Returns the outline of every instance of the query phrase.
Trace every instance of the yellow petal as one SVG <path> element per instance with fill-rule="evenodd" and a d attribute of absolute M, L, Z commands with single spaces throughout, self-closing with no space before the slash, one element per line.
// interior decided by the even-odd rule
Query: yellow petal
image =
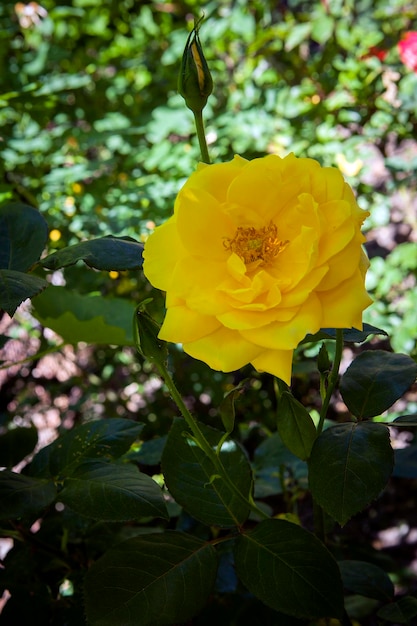
<path fill-rule="evenodd" d="M 197 340 L 211 333 L 221 326 L 220 322 L 212 316 L 202 315 L 191 310 L 185 306 L 175 306 L 167 309 L 166 315 L 163 324 L 159 333 L 159 337 L 164 340 L 175 343 L 185 343 Z"/>
<path fill-rule="evenodd" d="M 323 314 L 322 327 L 335 328 L 362 328 L 362 312 L 373 302 L 365 290 L 363 277 L 360 269 L 357 269 L 351 277 L 333 289 L 321 292 L 319 295 L 323 310 Z"/>
<path fill-rule="evenodd" d="M 227 195 L 228 189 L 232 181 L 249 162 L 245 159 L 237 155 L 232 160 L 228 162 L 209 165 L 203 164 L 199 164 L 196 172 L 191 175 L 186 184 L 190 189 L 194 188 L 198 190 L 205 190 L 216 198 L 220 202 L 225 202 Z"/>
<path fill-rule="evenodd" d="M 303 338 L 309 333 L 315 333 L 323 326 L 322 321 L 322 307 L 319 298 L 314 294 L 313 293 L 289 322 L 275 322 L 259 328 L 255 328 L 241 331 L 243 337 L 257 345 L 275 350 L 293 350 Z"/>
<path fill-rule="evenodd" d="M 351 220 L 348 220 L 334 232 L 327 233 L 321 237 L 319 244 L 319 252 L 317 260 L 317 264 L 320 265 L 327 262 L 334 256 L 346 247 L 355 235 L 355 230 L 354 225 Z"/>
<path fill-rule="evenodd" d="M 226 372 L 236 370 L 248 364 L 262 352 L 262 348 L 254 345 L 247 341 L 237 332 L 225 328 L 221 328 L 199 340 L 183 344 L 183 350 L 190 355 L 206 363 L 213 369 Z"/>
<path fill-rule="evenodd" d="M 227 312 L 217 316 L 218 320 L 225 326 L 231 329 L 240 330 L 244 330 L 252 328 L 257 328 L 276 321 L 283 322 L 287 322 L 295 316 L 300 307 L 291 308 L 284 308 L 278 307 L 267 310 L 261 310 L 257 311 L 244 309 L 243 307 L 239 309 L 233 309 Z"/>
<path fill-rule="evenodd" d="M 205 315 L 216 315 L 227 311 L 230 307 L 224 295 L 217 287 L 224 280 L 224 264 L 219 262 L 212 262 L 208 261 L 204 262 L 199 258 L 190 256 L 180 260 L 176 265 L 172 275 L 171 289 L 174 294 L 185 302 L 190 309 Z"/>
<path fill-rule="evenodd" d="M 317 286 L 317 291 L 323 291 L 333 289 L 349 278 L 352 274 L 356 272 L 360 262 L 362 252 L 361 251 L 360 242 L 355 238 L 337 254 L 330 259 L 327 265 L 328 271 L 318 287 Z"/>
<path fill-rule="evenodd" d="M 186 254 L 186 252 L 178 236 L 175 217 L 172 217 L 163 224 L 157 227 L 154 232 L 150 235 L 145 244 L 143 255 L 144 259 L 143 268 L 144 273 L 152 285 L 162 290 L 167 291 L 171 285 L 171 279 L 176 262 Z"/>
<path fill-rule="evenodd" d="M 209 260 L 226 260 L 228 254 L 224 245 L 225 239 L 235 236 L 235 224 L 221 209 L 219 201 L 203 189 L 196 191 L 189 189 L 186 184 L 178 195 L 176 206 L 177 226 L 181 242 L 190 254 L 203 257 Z"/>
<path fill-rule="evenodd" d="M 252 308 L 256 310 L 268 309 L 274 306 L 278 306 L 281 299 L 281 293 L 279 287 L 279 282 L 267 272 L 263 270 L 259 270 L 253 277 L 245 276 L 245 280 L 242 280 L 240 285 L 236 280 L 228 279 L 219 284 L 218 290 L 226 295 L 232 307 L 239 307 L 246 304 L 246 309 Z"/>
<path fill-rule="evenodd" d="M 328 271 L 328 266 L 322 266 L 322 267 L 311 269 L 306 275 L 293 289 L 286 292 L 284 290 L 281 304 L 281 308 L 290 308 L 302 305 L 321 282 Z"/>
<path fill-rule="evenodd" d="M 291 384 L 291 377 L 293 354 L 293 350 L 265 350 L 255 359 L 251 361 L 252 365 L 259 371 L 263 372 L 267 372 L 281 379 L 289 385 Z"/>
<path fill-rule="evenodd" d="M 316 169 L 311 179 L 311 192 L 317 202 L 321 204 L 329 201 L 341 199 L 344 197 L 346 184 L 340 171 L 337 168 L 325 167 L 324 168 Z"/>

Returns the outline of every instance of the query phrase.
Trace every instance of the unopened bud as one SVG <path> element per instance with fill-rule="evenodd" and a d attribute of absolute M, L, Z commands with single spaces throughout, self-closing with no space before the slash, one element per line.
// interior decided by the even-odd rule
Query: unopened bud
<path fill-rule="evenodd" d="M 182 60 L 181 68 L 178 80 L 178 90 L 185 100 L 187 107 L 195 113 L 201 112 L 207 102 L 208 97 L 211 93 L 213 88 L 213 81 L 205 58 L 203 53 L 199 36 L 199 28 L 203 17 L 195 25 L 188 37 L 185 48 Z"/>
<path fill-rule="evenodd" d="M 328 352 L 326 347 L 324 343 L 321 346 L 318 356 L 317 361 L 318 369 L 321 374 L 325 374 L 329 372 L 331 367 L 331 364 Z"/>
<path fill-rule="evenodd" d="M 160 329 L 158 325 L 145 310 L 145 304 L 150 301 L 145 299 L 136 309 L 134 323 L 134 336 L 136 347 L 140 354 L 152 362 L 161 364 L 165 363 L 167 356 L 167 348 L 166 343 L 158 338 L 158 334 Z"/>

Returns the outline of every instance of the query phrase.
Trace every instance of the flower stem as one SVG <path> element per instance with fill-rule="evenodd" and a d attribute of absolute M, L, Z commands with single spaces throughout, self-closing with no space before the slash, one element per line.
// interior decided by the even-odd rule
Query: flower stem
<path fill-rule="evenodd" d="M 322 399 L 322 404 L 319 421 L 317 428 L 317 437 L 321 434 L 324 424 L 331 398 L 337 383 L 344 342 L 343 341 L 343 329 L 336 329 L 336 346 L 335 355 L 332 368 L 327 380 L 327 389 L 325 382 L 325 376 L 320 375 L 320 392 Z M 313 498 L 314 533 L 324 543 L 326 543 L 326 528 L 324 510 Z"/>
<path fill-rule="evenodd" d="M 196 129 L 199 143 L 202 160 L 204 163 L 209 164 L 211 163 L 206 139 L 205 134 L 203 117 L 202 110 L 198 111 L 193 111 L 194 115 Z"/>
<path fill-rule="evenodd" d="M 322 432 L 324 423 L 332 395 L 336 386 L 338 379 L 340 364 L 343 351 L 343 329 L 336 329 L 336 347 L 334 360 L 332 369 L 328 378 L 328 383 L 321 409 L 319 422 L 317 428 L 317 436 Z"/>
<path fill-rule="evenodd" d="M 224 468 L 220 458 L 204 436 L 198 424 L 186 406 L 174 382 L 165 365 L 159 362 L 155 362 L 156 367 L 168 388 L 172 398 L 178 407 L 182 415 L 200 448 L 210 460 L 219 476 L 238 497 L 243 502 L 255 513 L 263 518 L 269 517 L 264 511 L 257 506 L 253 499 L 251 493 L 247 496 L 243 495 L 230 478 L 227 472 Z"/>

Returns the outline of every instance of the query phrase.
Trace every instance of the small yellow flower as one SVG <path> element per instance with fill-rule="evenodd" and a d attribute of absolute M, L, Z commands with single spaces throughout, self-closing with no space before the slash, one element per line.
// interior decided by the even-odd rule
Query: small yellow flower
<path fill-rule="evenodd" d="M 57 229 L 52 229 L 49 234 L 49 237 L 52 242 L 56 242 L 60 240 L 61 238 L 61 231 L 60 231 Z"/>
<path fill-rule="evenodd" d="M 232 161 L 213 165 L 200 164 L 179 192 L 172 217 L 155 229 L 146 242 L 144 253 L 144 273 L 154 286 L 166 292 L 166 315 L 159 336 L 163 340 L 182 344 L 186 352 L 217 370 L 232 371 L 250 363 L 258 370 L 269 372 L 290 383 L 293 351 L 306 334 L 316 332 L 321 328 L 362 328 L 362 311 L 372 302 L 363 285 L 368 262 L 361 245 L 365 239 L 360 230 L 367 213 L 358 207 L 352 191 L 336 168 L 322 168 L 315 160 L 290 155 L 284 158 L 272 155 L 250 161 L 237 156 Z"/>
<path fill-rule="evenodd" d="M 338 167 L 345 176 L 356 176 L 362 168 L 364 164 L 362 160 L 359 158 L 352 162 L 347 160 L 343 153 L 338 153 L 336 156 L 336 163 Z"/>

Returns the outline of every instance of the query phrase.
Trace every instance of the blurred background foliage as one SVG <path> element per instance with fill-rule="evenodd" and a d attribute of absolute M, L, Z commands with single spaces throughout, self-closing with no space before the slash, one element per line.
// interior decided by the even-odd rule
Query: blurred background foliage
<path fill-rule="evenodd" d="M 83 240 L 108 234 L 127 235 L 144 240 L 154 226 L 170 216 L 176 193 L 200 158 L 191 115 L 177 92 L 176 83 L 181 56 L 194 16 L 205 15 L 200 38 L 216 85 L 205 112 L 207 137 L 213 161 L 230 159 L 236 152 L 250 159 L 268 153 L 305 155 L 340 168 L 358 196 L 361 207 L 369 210 L 367 250 L 372 261 L 367 283 L 376 303 L 365 313 L 365 320 L 388 331 L 393 349 L 415 355 L 417 330 L 416 176 L 417 164 L 417 67 L 406 67 L 398 44 L 407 32 L 417 29 L 416 3 L 404 0 L 245 1 L 241 0 L 164 2 L 128 0 L 70 0 L 17 3 L 5 1 L 0 5 L 0 58 L 3 70 L 0 76 L 0 201 L 22 200 L 40 209 L 50 228 L 48 253 Z M 51 281 L 84 294 L 116 295 L 136 303 L 152 291 L 139 273 L 95 272 L 80 264 L 52 274 Z M 108 384 L 110 397 L 119 376 L 137 381 L 138 367 L 146 381 L 149 375 L 126 351 L 98 348 L 89 362 L 99 398 Z M 20 327 L 9 326 L 5 336 L 17 339 L 28 332 L 40 350 L 60 340 L 49 336 L 25 310 L 17 315 Z M 208 405 L 216 395 L 213 378 L 203 365 L 193 363 L 198 381 L 182 376 L 190 395 L 208 392 Z M 162 313 L 162 297 L 154 294 L 154 314 Z M 93 383 L 85 403 L 91 404 Z M 188 360 L 175 352 L 174 358 Z"/>
<path fill-rule="evenodd" d="M 407 32 L 417 31 L 417 4 L 412 0 L 218 0 L 214 1 L 66 0 L 16 3 L 2 0 L 0 10 L 0 202 L 22 201 L 38 208 L 50 226 L 48 253 L 81 241 L 110 234 L 144 240 L 149 232 L 171 214 L 176 193 L 195 167 L 200 157 L 191 114 L 177 92 L 177 76 L 186 39 L 195 16 L 206 15 L 199 34 L 215 85 L 205 112 L 206 130 L 212 161 L 231 159 L 236 152 L 249 159 L 269 153 L 316 158 L 324 165 L 339 167 L 356 192 L 360 206 L 371 213 L 366 225 L 370 263 L 368 287 L 375 300 L 364 320 L 389 332 L 392 348 L 416 357 L 417 311 L 417 50 L 415 67 L 405 65 L 398 44 Z M 174 409 L 151 365 L 138 359 L 130 347 L 65 345 L 54 353 L 14 366 L 9 365 L 61 344 L 61 339 L 34 319 L 27 305 L 20 307 L 13 322 L 5 315 L 1 321 L 3 368 L 0 372 L 0 426 L 35 424 L 42 444 L 76 423 L 102 417 L 128 417 L 145 421 L 144 440 L 167 432 Z M 259 496 L 281 495 L 285 479 L 277 474 L 277 442 L 269 436 L 277 429 L 272 378 L 258 376 L 249 368 L 234 374 L 215 373 L 172 347 L 171 360 L 178 385 L 190 409 L 204 422 L 221 427 L 218 407 L 226 390 L 247 378 L 245 393 L 236 402 L 238 432 L 254 462 Z M 163 302 L 138 272 L 96 272 L 80 264 L 50 274 L 51 283 L 84 294 L 112 295 L 135 304 L 152 294 L 154 316 L 162 315 Z M 318 379 L 311 378 L 318 346 L 302 346 L 296 359 L 294 392 L 312 412 L 319 406 Z M 306 486 L 305 467 L 292 466 L 284 500 L 301 503 Z M 140 449 L 137 461 L 157 471 L 162 445 Z M 410 396 L 406 411 L 417 412 L 416 394 Z M 184 529 L 191 522 L 183 517 L 177 526 Z M 376 511 L 369 527 L 375 532 Z M 352 528 L 355 542 L 362 531 Z"/>

